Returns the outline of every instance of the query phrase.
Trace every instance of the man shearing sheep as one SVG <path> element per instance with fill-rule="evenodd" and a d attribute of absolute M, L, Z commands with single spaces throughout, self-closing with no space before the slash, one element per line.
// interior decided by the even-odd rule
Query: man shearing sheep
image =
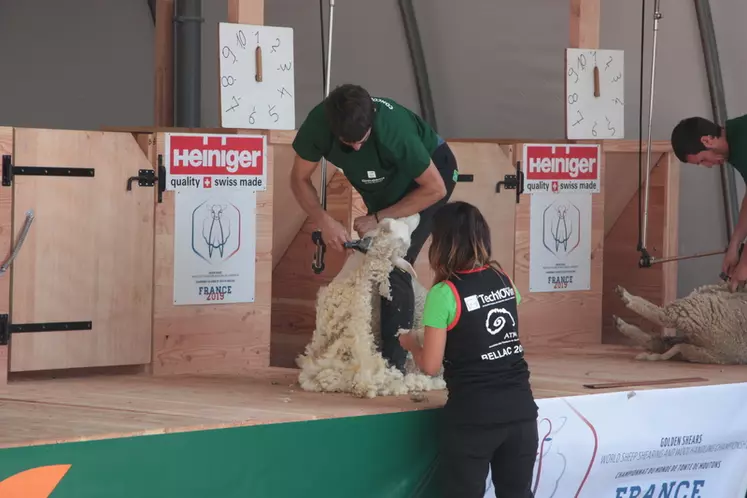
<path fill-rule="evenodd" d="M 458 176 L 456 159 L 447 143 L 418 115 L 388 98 L 373 97 L 361 86 L 345 83 L 333 90 L 326 99 L 313 108 L 299 128 L 293 144 L 296 154 L 291 175 L 291 187 L 296 199 L 313 222 L 321 231 L 325 243 L 334 250 L 344 251 L 344 243 L 351 239 L 347 229 L 324 210 L 311 180 L 312 175 L 322 157 L 341 170 L 366 204 L 367 214 L 354 219 L 354 228 L 360 236 L 375 228 L 381 219 L 404 217 L 420 213 L 420 224 L 411 236 L 411 245 L 405 259 L 413 265 L 432 228 L 432 216 L 438 208 L 449 200 Z M 396 333 L 400 328 L 409 329 L 413 325 L 414 301 L 411 274 L 396 268 L 389 276 L 392 300 L 381 298 L 381 332 L 382 356 L 403 372 L 407 353 L 400 345 Z"/>
<path fill-rule="evenodd" d="M 728 162 L 743 178 L 747 183 L 747 114 L 726 121 L 724 127 L 702 117 L 690 117 L 682 120 L 674 128 L 671 135 L 671 142 L 674 153 L 681 162 L 698 165 L 710 168 Z M 730 287 L 733 292 L 737 286 L 747 282 L 747 254 L 739 255 L 739 247 L 747 236 L 747 195 L 741 202 L 739 215 L 722 264 L 722 270 L 730 279 Z"/>

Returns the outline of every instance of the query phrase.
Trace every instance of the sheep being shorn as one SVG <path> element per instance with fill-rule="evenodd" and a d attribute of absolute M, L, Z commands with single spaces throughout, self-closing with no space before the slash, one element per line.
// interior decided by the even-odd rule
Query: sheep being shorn
<path fill-rule="evenodd" d="M 664 336 L 659 333 L 647 333 L 636 326 L 625 322 L 617 316 L 613 317 L 617 330 L 634 341 L 638 345 L 647 350 L 635 357 L 640 360 L 668 360 L 674 358 L 680 358 L 690 362 L 710 364 L 747 364 L 747 292 L 730 292 L 726 284 L 701 286 L 685 297 L 677 299 L 661 308 L 640 297 L 632 295 L 619 285 L 616 290 L 626 307 L 656 325 L 668 328 L 674 328 L 678 333 L 674 336 Z"/>
<path fill-rule="evenodd" d="M 403 258 L 410 244 L 410 236 L 419 221 L 419 215 L 402 219 L 383 219 L 375 230 L 364 236 L 373 238 L 366 255 L 355 250 L 349 257 L 338 275 L 318 292 L 316 310 L 316 327 L 311 340 L 304 353 L 296 359 L 300 368 L 299 383 L 303 390 L 319 392 L 347 392 L 356 396 L 372 398 L 381 395 L 398 395 L 446 388 L 442 376 L 432 377 L 418 371 L 410 359 L 405 374 L 390 366 L 378 350 L 378 307 L 379 295 L 391 299 L 388 278 L 389 274 L 396 266 L 414 274 L 414 270 Z M 412 331 L 422 343 L 423 334 L 421 322 L 426 291 L 413 276 L 416 308 Z"/>

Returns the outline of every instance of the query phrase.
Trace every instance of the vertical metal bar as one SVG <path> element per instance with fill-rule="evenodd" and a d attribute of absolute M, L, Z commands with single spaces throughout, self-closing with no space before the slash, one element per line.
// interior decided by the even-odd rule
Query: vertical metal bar
<path fill-rule="evenodd" d="M 328 25 L 328 36 L 327 41 L 328 45 L 326 67 L 324 91 L 324 98 L 328 97 L 330 90 L 331 62 L 332 52 L 332 38 L 334 18 L 334 0 L 330 0 L 329 18 Z M 326 211 L 326 183 L 327 163 L 326 158 L 322 158 L 321 163 L 321 168 L 320 193 L 322 206 Z"/>
<path fill-rule="evenodd" d="M 334 18 L 334 0 L 330 0 L 329 5 L 328 35 L 327 42 L 328 46 L 326 64 L 323 58 L 324 74 L 324 98 L 326 99 L 330 91 L 332 45 L 332 41 Z M 312 270 L 318 274 L 324 270 L 325 266 L 324 259 L 326 248 L 320 230 L 315 230 L 312 234 L 312 240 L 316 245 L 316 249 L 314 258 L 312 262 Z M 320 167 L 321 167 L 320 184 L 320 201 L 322 209 L 326 211 L 327 204 L 326 191 L 327 162 L 326 158 L 322 157 Z M 323 29 L 323 21 L 322 0 L 320 0 L 320 16 Z M 324 54 L 324 40 L 322 34 L 322 54 Z"/>
<path fill-rule="evenodd" d="M 201 127 L 201 48 L 202 0 L 176 0 L 174 23 L 175 45 L 175 127 L 197 128 Z"/>
<path fill-rule="evenodd" d="M 412 0 L 400 0 L 399 4 L 407 42 L 411 57 L 418 94 L 421 114 L 424 120 L 437 131 L 436 116 L 433 99 L 429 82 L 428 73 L 422 43 Z"/>
<path fill-rule="evenodd" d="M 646 250 L 648 216 L 649 195 L 650 185 L 651 152 L 652 122 L 654 98 L 657 46 L 659 21 L 662 17 L 660 10 L 660 0 L 655 0 L 654 5 L 653 38 L 651 70 L 651 78 L 648 121 L 647 156 L 646 167 L 646 179 L 644 199 L 644 207 L 642 237 L 642 248 Z"/>
<path fill-rule="evenodd" d="M 714 121 L 724 127 L 727 117 L 726 102 L 714 25 L 709 0 L 695 0 L 695 6 L 709 87 L 710 97 Z M 737 200 L 736 180 L 734 169 L 724 164 L 720 166 L 721 182 L 725 214 L 728 233 L 727 238 L 730 238 L 733 233 L 736 222 L 739 216 L 739 204 Z"/>

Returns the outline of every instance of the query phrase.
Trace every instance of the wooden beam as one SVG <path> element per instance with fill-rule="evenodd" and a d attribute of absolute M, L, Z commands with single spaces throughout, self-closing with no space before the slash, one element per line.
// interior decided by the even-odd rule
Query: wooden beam
<path fill-rule="evenodd" d="M 156 0 L 155 41 L 155 106 L 154 127 L 169 127 L 174 125 L 174 99 L 173 95 L 174 73 L 173 57 L 174 59 L 173 35 L 174 0 Z"/>
<path fill-rule="evenodd" d="M 600 48 L 600 6 L 601 0 L 571 0 L 570 33 L 570 48 Z"/>
<path fill-rule="evenodd" d="M 13 234 L 12 218 L 13 188 L 0 187 L 0 265 L 7 260 L 12 252 Z M 0 275 L 0 314 L 10 314 L 10 294 L 11 288 L 10 283 L 11 269 Z M 14 130 L 10 127 L 0 127 L 0 155 L 13 155 L 13 148 Z M 6 384 L 9 366 L 9 346 L 0 346 L 0 385 Z M 16 227 L 17 231 L 22 227 Z"/>
<path fill-rule="evenodd" d="M 264 0 L 228 0 L 228 22 L 236 23 L 262 25 L 264 24 Z"/>

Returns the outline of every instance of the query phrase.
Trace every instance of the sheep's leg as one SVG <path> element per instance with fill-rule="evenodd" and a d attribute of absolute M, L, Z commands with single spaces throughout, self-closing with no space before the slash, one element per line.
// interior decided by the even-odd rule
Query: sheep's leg
<path fill-rule="evenodd" d="M 617 330 L 627 337 L 633 340 L 637 345 L 651 351 L 652 336 L 634 325 L 628 323 L 616 316 L 613 316 L 613 320 Z"/>
<path fill-rule="evenodd" d="M 704 348 L 689 344 L 679 344 L 679 352 L 682 354 L 683 358 L 689 362 L 707 364 L 725 364 L 728 363 L 718 358 L 712 353 Z"/>
<path fill-rule="evenodd" d="M 627 308 L 628 308 L 656 325 L 668 328 L 676 326 L 668 321 L 661 307 L 655 305 L 640 297 L 632 295 L 619 285 L 616 291 Z"/>

